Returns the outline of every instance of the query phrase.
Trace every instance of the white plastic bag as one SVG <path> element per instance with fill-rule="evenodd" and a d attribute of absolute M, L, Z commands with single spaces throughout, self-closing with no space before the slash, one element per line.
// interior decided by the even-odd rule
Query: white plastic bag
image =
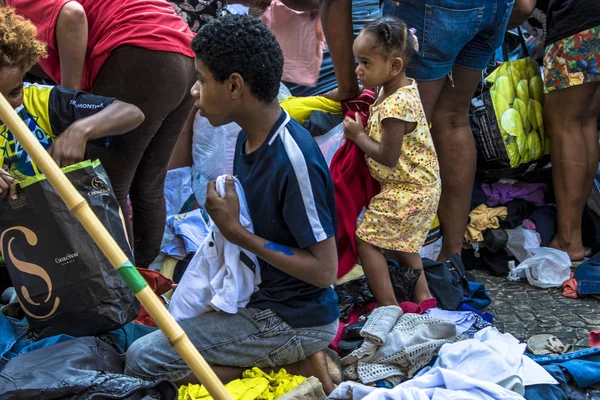
<path fill-rule="evenodd" d="M 198 113 L 195 118 L 193 128 L 193 136 L 192 155 L 193 159 L 192 174 L 192 189 L 199 204 L 204 204 L 206 196 L 206 188 L 209 181 L 214 180 L 221 175 L 233 173 L 233 162 L 237 138 L 241 129 L 238 124 L 232 123 L 218 127 L 213 127 L 206 118 L 203 117 Z"/>
<path fill-rule="evenodd" d="M 287 98 L 292 96 L 292 95 L 289 89 L 282 83 L 280 83 L 280 87 L 278 96 L 277 97 L 278 102 L 280 103 L 286 99 Z"/>
<path fill-rule="evenodd" d="M 319 146 L 320 149 L 326 160 L 328 166 L 329 166 L 333 157 L 345 141 L 343 123 L 341 123 L 332 129 L 327 133 L 323 135 L 316 137 L 315 140 Z"/>
<path fill-rule="evenodd" d="M 438 257 L 441 251 L 442 246 L 443 242 L 443 237 L 440 238 L 433 242 L 427 245 L 423 246 L 420 250 L 420 254 L 421 258 L 427 258 L 431 260 L 437 260 Z"/>
<path fill-rule="evenodd" d="M 533 255 L 533 250 L 540 247 L 541 242 L 539 234 L 535 231 L 525 229 L 522 227 L 518 227 L 518 228 L 506 231 L 508 235 L 507 250 L 521 263 Z"/>
<path fill-rule="evenodd" d="M 533 256 L 527 259 L 509 272 L 508 279 L 514 281 L 526 277 L 530 285 L 542 288 L 561 287 L 564 282 L 570 278 L 571 270 L 571 261 L 567 253 L 553 248 L 542 247 L 540 248 L 531 250 Z"/>

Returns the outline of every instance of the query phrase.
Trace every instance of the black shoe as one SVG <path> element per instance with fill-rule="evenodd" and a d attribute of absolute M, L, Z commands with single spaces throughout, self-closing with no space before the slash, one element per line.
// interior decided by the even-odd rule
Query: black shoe
<path fill-rule="evenodd" d="M 342 337 L 343 341 L 344 340 L 363 339 L 360 335 L 360 331 L 364 326 L 366 322 L 366 320 L 363 321 L 347 325 L 343 328 Z"/>
<path fill-rule="evenodd" d="M 348 355 L 359 348 L 360 348 L 363 343 L 364 339 L 360 338 L 362 339 L 342 340 L 340 341 L 338 345 L 339 349 L 339 354 L 342 358 Z"/>

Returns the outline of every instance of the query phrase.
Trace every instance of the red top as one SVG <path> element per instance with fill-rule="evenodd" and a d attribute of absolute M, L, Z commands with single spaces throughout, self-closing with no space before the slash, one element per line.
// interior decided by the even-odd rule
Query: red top
<path fill-rule="evenodd" d="M 77 0 L 83 7 L 87 16 L 89 32 L 87 51 L 82 78 L 82 90 L 90 92 L 97 75 L 112 50 L 126 44 L 157 51 L 177 52 L 194 58 L 194 53 L 190 47 L 191 41 L 194 36 L 187 25 L 177 14 L 166 0 Z M 40 67 L 56 82 L 60 84 L 61 78 L 59 54 L 54 32 L 59 13 L 63 6 L 72 0 L 6 0 L 7 5 L 12 6 L 21 15 L 30 20 L 38 29 L 37 38 L 48 44 L 48 57 L 39 61 Z"/>

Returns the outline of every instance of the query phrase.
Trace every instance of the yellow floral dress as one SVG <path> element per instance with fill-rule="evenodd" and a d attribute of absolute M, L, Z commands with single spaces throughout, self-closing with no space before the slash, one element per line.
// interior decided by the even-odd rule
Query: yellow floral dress
<path fill-rule="evenodd" d="M 356 233 L 359 238 L 379 248 L 411 253 L 419 252 L 424 243 L 428 232 L 435 217 L 441 192 L 441 183 L 439 177 L 439 164 L 420 98 L 416 82 L 411 79 L 411 84 L 403 87 L 377 105 L 371 106 L 367 129 L 367 134 L 375 141 L 382 142 L 382 120 L 392 118 L 417 124 L 416 129 L 403 137 L 402 150 L 398 164 L 393 168 L 387 167 L 366 156 L 367 163 L 372 176 L 381 184 L 381 192 L 372 198 L 363 220 Z"/>

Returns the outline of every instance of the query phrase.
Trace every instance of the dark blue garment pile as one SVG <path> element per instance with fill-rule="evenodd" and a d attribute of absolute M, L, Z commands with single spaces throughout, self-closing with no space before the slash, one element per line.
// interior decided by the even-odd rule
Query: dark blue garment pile
<path fill-rule="evenodd" d="M 600 347 L 585 349 L 556 356 L 537 356 L 526 354 L 539 364 L 559 382 L 559 385 L 535 385 L 527 387 L 524 396 L 526 400 L 559 400 L 600 399 L 600 391 L 594 390 L 584 390 L 592 386 L 600 383 Z"/>
<path fill-rule="evenodd" d="M 30 335 L 28 325 L 26 319 L 19 320 L 14 318 L 8 317 L 0 312 L 0 370 L 12 359 L 18 356 L 32 352 L 32 351 L 75 339 L 71 336 L 63 334 L 37 340 Z M 131 322 L 116 330 L 112 331 L 107 334 L 99 336 L 100 339 L 109 344 L 120 353 L 124 354 L 128 348 L 134 341 L 143 336 L 156 330 L 158 328 L 142 325 L 137 323 Z"/>
<path fill-rule="evenodd" d="M 173 383 L 163 380 L 151 382 L 123 374 L 124 368 L 124 360 L 121 354 L 107 343 L 96 337 L 78 337 L 29 352 L 9 361 L 0 372 L 0 399 L 5 400 L 52 400 L 56 399 L 71 400 L 138 400 L 148 399 L 161 400 L 177 400 L 177 389 Z"/>
<path fill-rule="evenodd" d="M 479 310 L 484 308 L 490 305 L 492 300 L 487 291 L 484 284 L 470 281 L 468 284 L 468 292 L 465 292 L 461 301 L 461 304 L 465 304 L 475 309 Z"/>

